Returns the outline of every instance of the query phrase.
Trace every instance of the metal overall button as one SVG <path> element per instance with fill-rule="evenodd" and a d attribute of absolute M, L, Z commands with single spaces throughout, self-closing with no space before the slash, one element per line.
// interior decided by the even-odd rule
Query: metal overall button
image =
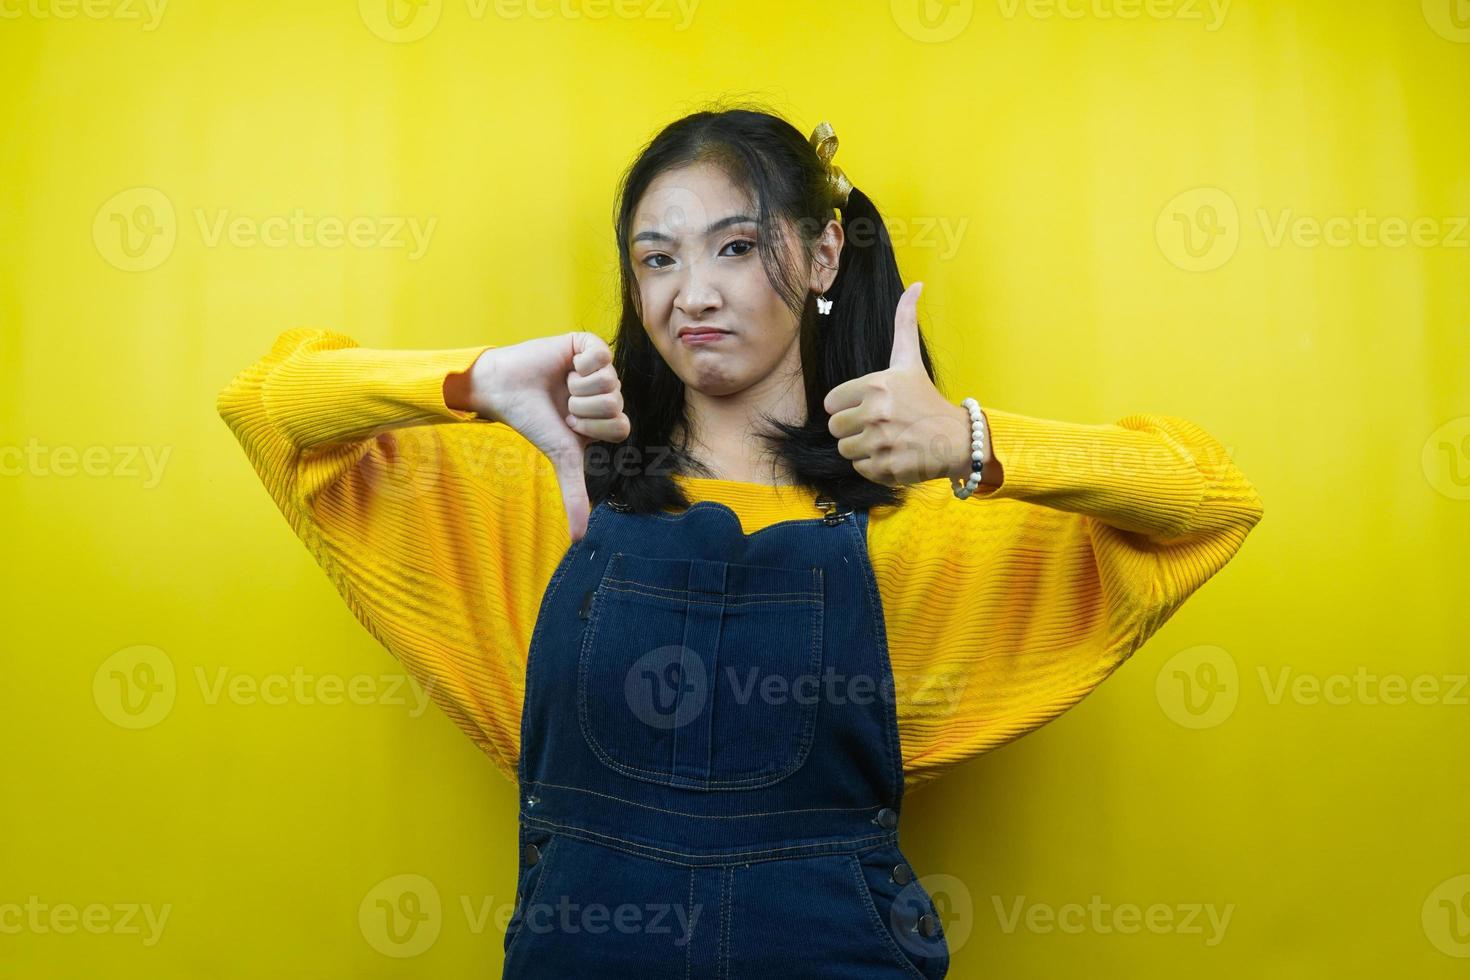
<path fill-rule="evenodd" d="M 915 879 L 911 868 L 906 864 L 899 864 L 892 869 L 891 876 L 891 880 L 900 885 L 907 885 Z"/>
<path fill-rule="evenodd" d="M 937 917 L 932 913 L 925 913 L 918 918 L 917 927 L 919 933 L 926 938 L 930 938 L 938 931 L 939 923 Z"/>
<path fill-rule="evenodd" d="M 883 829 L 888 830 L 894 829 L 898 826 L 899 820 L 897 812 L 892 809 L 886 807 L 879 810 L 874 822 Z"/>
<path fill-rule="evenodd" d="M 541 852 L 536 844 L 527 842 L 523 849 L 523 856 L 527 867 L 532 867 L 538 863 L 541 857 Z"/>
<path fill-rule="evenodd" d="M 838 505 L 836 501 L 824 495 L 819 495 L 815 501 L 816 506 L 826 512 L 823 518 L 824 524 L 831 526 L 841 523 L 845 518 L 854 512 L 850 509 L 838 511 Z"/>

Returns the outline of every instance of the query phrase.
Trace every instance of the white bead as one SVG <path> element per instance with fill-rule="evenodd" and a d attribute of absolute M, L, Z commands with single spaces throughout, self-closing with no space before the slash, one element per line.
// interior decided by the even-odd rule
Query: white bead
<path fill-rule="evenodd" d="M 968 411 L 971 421 L 971 462 L 983 462 L 985 455 L 985 446 L 986 428 L 978 401 L 972 397 L 966 397 L 961 403 Z M 964 484 L 951 483 L 953 493 L 959 499 L 968 499 L 980 485 L 981 475 L 972 468 Z"/>

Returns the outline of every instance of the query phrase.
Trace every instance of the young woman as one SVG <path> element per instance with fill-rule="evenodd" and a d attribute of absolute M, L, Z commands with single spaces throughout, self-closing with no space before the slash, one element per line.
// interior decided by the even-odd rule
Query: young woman
<path fill-rule="evenodd" d="M 1046 723 L 1092 691 L 1238 550 L 1263 513 L 1259 494 L 1212 436 L 1182 418 L 1137 413 L 1105 426 L 1044 420 L 942 396 L 916 321 L 917 287 L 905 290 L 876 206 L 831 161 L 836 135 L 824 124 L 808 138 L 772 113 L 743 108 L 693 113 L 662 130 L 626 172 L 616 213 L 623 310 L 613 345 L 579 331 L 502 346 L 420 351 L 366 349 L 336 331 L 294 328 L 222 391 L 218 406 L 277 503 L 363 624 L 414 674 L 455 722 L 520 786 L 519 899 L 505 937 L 505 977 L 944 977 L 950 953 L 932 898 L 897 844 L 904 791 Z"/>

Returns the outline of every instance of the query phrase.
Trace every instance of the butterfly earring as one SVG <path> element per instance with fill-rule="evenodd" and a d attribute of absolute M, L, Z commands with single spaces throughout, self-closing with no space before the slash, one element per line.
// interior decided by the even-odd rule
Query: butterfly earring
<path fill-rule="evenodd" d="M 829 315 L 833 305 L 833 301 L 825 297 L 825 291 L 816 298 L 817 309 L 818 315 Z"/>

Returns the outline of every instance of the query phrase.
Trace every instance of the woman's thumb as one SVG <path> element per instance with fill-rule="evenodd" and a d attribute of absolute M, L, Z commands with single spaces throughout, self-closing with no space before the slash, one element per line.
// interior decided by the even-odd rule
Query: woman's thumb
<path fill-rule="evenodd" d="M 583 441 L 578 436 L 567 446 L 557 449 L 552 461 L 567 518 L 569 534 L 573 545 L 585 535 L 590 513 L 590 504 L 585 481 Z"/>

